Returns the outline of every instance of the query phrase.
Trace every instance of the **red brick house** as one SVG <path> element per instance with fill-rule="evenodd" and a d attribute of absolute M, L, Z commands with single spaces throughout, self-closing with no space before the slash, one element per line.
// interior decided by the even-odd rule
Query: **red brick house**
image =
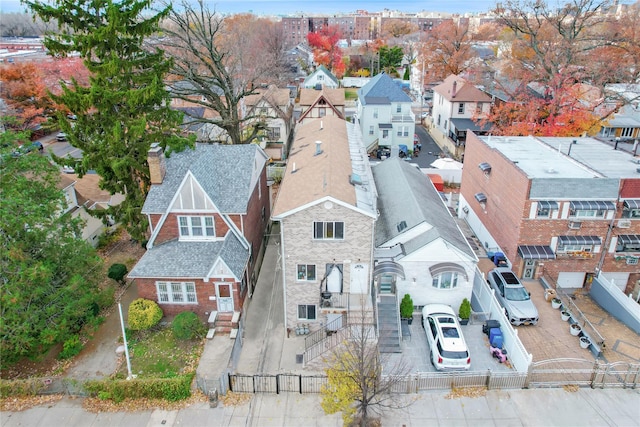
<path fill-rule="evenodd" d="M 165 314 L 172 315 L 184 311 L 192 311 L 206 319 L 214 310 L 222 317 L 232 317 L 233 313 L 240 311 L 247 293 L 252 292 L 263 250 L 263 237 L 270 215 L 269 195 L 266 182 L 267 155 L 256 144 L 238 145 L 197 145 L 194 149 L 172 154 L 166 159 L 160 147 L 154 146 L 149 152 L 149 163 L 152 185 L 142 210 L 148 217 L 151 231 L 146 252 L 129 274 L 137 283 L 139 296 L 159 302 Z"/>

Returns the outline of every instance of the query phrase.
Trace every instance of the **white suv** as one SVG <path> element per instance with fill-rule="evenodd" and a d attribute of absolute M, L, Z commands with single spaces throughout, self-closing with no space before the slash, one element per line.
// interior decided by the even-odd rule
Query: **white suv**
<path fill-rule="evenodd" d="M 443 304 L 429 304 L 424 307 L 422 311 L 422 322 L 430 349 L 430 358 L 432 363 L 437 370 L 454 369 L 460 369 L 469 370 L 471 361 L 470 355 L 456 315 L 451 307 Z"/>

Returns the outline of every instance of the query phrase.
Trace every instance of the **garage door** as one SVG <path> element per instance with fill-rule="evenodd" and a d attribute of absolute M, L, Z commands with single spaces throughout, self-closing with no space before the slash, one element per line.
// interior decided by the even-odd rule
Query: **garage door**
<path fill-rule="evenodd" d="M 584 283 L 586 273 L 582 272 L 560 272 L 557 283 L 558 287 L 563 288 L 582 288 Z"/>
<path fill-rule="evenodd" d="M 605 278 L 613 283 L 613 284 L 624 292 L 626 288 L 627 283 L 629 279 L 629 272 L 602 272 L 602 274 Z"/>

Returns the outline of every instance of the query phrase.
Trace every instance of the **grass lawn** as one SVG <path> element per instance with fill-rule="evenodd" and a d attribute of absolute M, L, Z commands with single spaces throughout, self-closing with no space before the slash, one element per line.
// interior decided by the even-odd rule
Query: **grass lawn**
<path fill-rule="evenodd" d="M 128 342 L 132 373 L 140 377 L 169 377 L 195 370 L 204 345 L 204 339 L 183 340 L 175 339 L 170 326 L 161 326 L 149 331 L 128 332 Z M 126 360 L 124 361 L 118 370 L 117 377 L 126 378 L 127 374 Z"/>
<path fill-rule="evenodd" d="M 354 100 L 358 98 L 357 91 L 357 89 L 355 88 L 345 88 L 345 99 L 348 100 Z"/>

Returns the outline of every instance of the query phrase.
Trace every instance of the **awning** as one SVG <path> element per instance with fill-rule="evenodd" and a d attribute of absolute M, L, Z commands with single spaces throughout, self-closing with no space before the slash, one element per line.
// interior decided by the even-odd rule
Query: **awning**
<path fill-rule="evenodd" d="M 454 127 L 456 131 L 465 131 L 470 130 L 476 132 L 480 131 L 483 132 L 488 132 L 491 128 L 491 124 L 487 123 L 483 125 L 478 124 L 471 119 L 465 118 L 452 118 L 450 121 Z"/>
<path fill-rule="evenodd" d="M 635 234 L 637 235 L 618 235 L 618 242 L 623 244 L 626 245 L 640 245 L 640 235 Z"/>
<path fill-rule="evenodd" d="M 610 201 L 570 201 L 570 209 L 575 210 L 616 210 L 616 206 L 614 202 Z"/>
<path fill-rule="evenodd" d="M 461 266 L 458 264 L 447 262 L 444 263 L 439 263 L 431 266 L 429 269 L 432 276 L 433 277 L 446 272 L 456 272 L 464 275 L 466 281 L 468 278 L 466 271 L 463 266 Z"/>
<path fill-rule="evenodd" d="M 590 245 L 601 245 L 601 238 L 597 236 L 587 236 L 573 235 L 571 236 L 559 236 L 559 241 L 561 245 L 579 245 L 583 244 Z"/>
<path fill-rule="evenodd" d="M 373 275 L 375 277 L 382 274 L 386 274 L 390 273 L 398 276 L 402 279 L 405 279 L 405 274 L 402 265 L 396 262 L 392 261 L 381 261 L 374 266 Z"/>
<path fill-rule="evenodd" d="M 518 251 L 522 259 L 552 259 L 556 258 L 554 253 L 550 246 L 538 245 L 522 245 L 518 247 Z"/>
<path fill-rule="evenodd" d="M 628 209 L 640 209 L 640 199 L 632 199 L 628 200 L 624 200 L 624 207 Z"/>
<path fill-rule="evenodd" d="M 554 210 L 558 210 L 558 203 L 555 201 L 546 201 L 542 200 L 537 202 L 539 208 L 544 209 Z"/>

